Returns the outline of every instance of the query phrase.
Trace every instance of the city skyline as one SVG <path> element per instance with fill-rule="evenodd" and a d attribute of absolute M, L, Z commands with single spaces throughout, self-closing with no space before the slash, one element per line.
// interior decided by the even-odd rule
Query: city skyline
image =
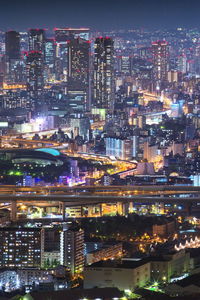
<path fill-rule="evenodd" d="M 95 2 L 88 0 L 50 2 L 46 0 L 33 2 L 21 0 L 11 2 L 1 2 L 0 35 L 0 299 L 23 300 L 65 299 L 84 300 L 150 300 L 193 300 L 200 299 L 200 62 L 200 31 L 199 16 L 200 4 L 196 1 L 126 0 L 122 1 L 106 0 Z"/>

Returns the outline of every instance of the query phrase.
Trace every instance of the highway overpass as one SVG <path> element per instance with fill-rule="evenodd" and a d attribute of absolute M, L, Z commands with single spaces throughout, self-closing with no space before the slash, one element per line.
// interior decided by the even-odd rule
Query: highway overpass
<path fill-rule="evenodd" d="M 65 208 L 75 206 L 90 206 L 107 203 L 121 203 L 122 205 L 126 205 L 130 203 L 151 205 L 156 203 L 184 205 L 189 214 L 193 205 L 200 206 L 200 187 L 180 186 L 152 186 L 141 186 L 137 187 L 123 186 L 107 186 L 73 187 L 26 187 L 0 186 L 0 203 L 7 205 L 9 204 L 11 209 L 11 219 L 16 221 L 17 205 L 20 203 L 33 206 L 44 206 L 58 207 L 61 203 L 63 218 L 65 215 Z"/>

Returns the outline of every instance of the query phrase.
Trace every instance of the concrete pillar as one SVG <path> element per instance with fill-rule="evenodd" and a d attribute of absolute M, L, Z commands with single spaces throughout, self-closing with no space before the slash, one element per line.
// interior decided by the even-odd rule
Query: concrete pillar
<path fill-rule="evenodd" d="M 94 209 L 93 211 L 93 206 L 89 205 L 88 208 L 88 217 L 92 217 L 93 215 Z"/>
<path fill-rule="evenodd" d="M 62 202 L 59 202 L 58 213 L 61 214 L 62 212 Z"/>
<path fill-rule="evenodd" d="M 126 216 L 128 215 L 129 211 L 129 203 L 124 203 L 122 204 L 123 208 L 123 215 Z"/>
<path fill-rule="evenodd" d="M 62 217 L 64 222 L 66 218 L 66 212 L 65 211 L 66 209 L 65 202 L 62 202 Z"/>
<path fill-rule="evenodd" d="M 17 204 L 15 200 L 14 200 L 12 201 L 11 202 L 11 216 L 10 214 L 11 221 L 14 221 L 12 222 L 16 221 L 17 217 Z"/>
<path fill-rule="evenodd" d="M 102 205 L 104 204 L 99 204 L 99 207 L 100 217 L 102 217 Z"/>
<path fill-rule="evenodd" d="M 192 203 L 187 203 L 185 204 L 186 214 L 187 216 L 191 216 L 192 210 Z"/>
<path fill-rule="evenodd" d="M 133 211 L 133 202 L 130 202 L 129 205 L 129 212 L 132 213 Z"/>

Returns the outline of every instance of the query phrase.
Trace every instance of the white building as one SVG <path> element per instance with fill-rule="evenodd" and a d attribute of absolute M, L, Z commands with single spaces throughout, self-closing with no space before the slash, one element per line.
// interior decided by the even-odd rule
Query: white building
<path fill-rule="evenodd" d="M 146 261 L 124 261 L 119 264 L 115 261 L 102 261 L 85 267 L 84 276 L 84 288 L 93 288 L 97 287 L 99 288 L 112 287 L 116 287 L 122 290 L 128 289 L 132 290 L 137 287 L 141 287 L 145 286 L 150 279 L 150 263 Z"/>

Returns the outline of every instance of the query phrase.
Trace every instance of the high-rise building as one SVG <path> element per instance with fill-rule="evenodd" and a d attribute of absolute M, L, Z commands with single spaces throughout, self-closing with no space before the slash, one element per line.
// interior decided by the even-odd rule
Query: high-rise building
<path fill-rule="evenodd" d="M 60 234 L 61 234 L 60 241 L 60 252 L 61 258 L 60 263 L 68 268 L 72 274 L 73 275 L 77 273 L 79 273 L 83 271 L 84 263 L 84 234 L 83 230 L 73 225 L 68 228 L 63 228 L 63 229 Z"/>
<path fill-rule="evenodd" d="M 46 39 L 45 42 L 44 60 L 44 79 L 47 81 L 53 77 L 55 72 L 55 43 L 53 39 Z"/>
<path fill-rule="evenodd" d="M 179 54 L 177 61 L 177 70 L 182 73 L 185 74 L 187 71 L 187 58 L 185 54 L 184 53 L 180 55 Z"/>
<path fill-rule="evenodd" d="M 55 40 L 58 42 L 63 42 L 72 39 L 80 38 L 85 40 L 89 40 L 90 36 L 90 29 L 88 28 L 56 28 L 54 29 L 55 33 Z"/>
<path fill-rule="evenodd" d="M 94 96 L 93 106 L 100 108 L 113 109 L 114 99 L 114 64 L 113 60 L 114 50 L 114 43 L 112 39 L 108 37 L 99 37 L 95 39 L 94 50 L 94 93 L 93 98 Z"/>
<path fill-rule="evenodd" d="M 44 54 L 45 37 L 45 33 L 44 29 L 30 29 L 29 32 L 29 51 L 38 51 L 43 53 Z"/>
<path fill-rule="evenodd" d="M 54 64 L 55 56 L 55 44 L 53 39 L 46 39 L 45 42 L 44 62 L 52 68 L 53 68 Z"/>
<path fill-rule="evenodd" d="M 43 93 L 44 82 L 43 73 L 43 60 L 42 53 L 37 51 L 30 51 L 27 56 L 26 64 L 27 66 L 27 89 L 28 95 L 31 100 L 32 104 L 32 108 L 34 111 L 36 103 L 37 104 L 41 104 Z"/>
<path fill-rule="evenodd" d="M 131 64 L 132 58 L 129 56 L 125 56 L 126 55 L 122 56 L 118 56 L 116 57 L 117 67 L 117 71 L 121 74 L 127 75 L 131 75 Z"/>
<path fill-rule="evenodd" d="M 67 81 L 68 90 L 69 104 L 71 111 L 76 112 L 81 112 L 85 111 L 89 109 L 90 103 L 90 42 L 79 38 L 80 39 L 72 39 L 68 44 L 68 65 L 67 72 L 68 76 Z"/>
<path fill-rule="evenodd" d="M 19 60 L 20 58 L 20 36 L 19 32 L 13 31 L 9 31 L 5 33 L 5 44 L 6 56 L 8 60 L 14 59 L 15 60 Z"/>
<path fill-rule="evenodd" d="M 38 228 L 10 228 L 6 227 L 4 228 L 0 228 L 0 241 L 1 239 L 0 248 L 0 267 L 40 267 L 41 261 L 42 236 L 42 230 Z"/>
<path fill-rule="evenodd" d="M 153 64 L 154 66 L 154 79 L 158 82 L 163 82 L 167 80 L 167 76 L 168 60 L 168 48 L 167 50 L 168 43 L 165 41 L 157 41 L 152 43 Z"/>
<path fill-rule="evenodd" d="M 133 155 L 136 156 L 136 146 L 137 146 L 136 142 L 136 138 L 134 138 L 134 142 L 131 138 L 127 139 L 117 138 L 111 137 L 107 137 L 106 140 L 106 155 L 109 156 L 114 156 L 119 158 L 123 160 L 128 160 L 132 159 Z"/>
<path fill-rule="evenodd" d="M 21 79 L 22 67 L 22 63 L 20 60 L 20 36 L 19 32 L 13 31 L 7 31 L 5 35 L 5 43 L 6 61 L 7 67 L 6 74 L 7 76 L 6 81 L 10 83 L 17 83 L 22 81 Z"/>

